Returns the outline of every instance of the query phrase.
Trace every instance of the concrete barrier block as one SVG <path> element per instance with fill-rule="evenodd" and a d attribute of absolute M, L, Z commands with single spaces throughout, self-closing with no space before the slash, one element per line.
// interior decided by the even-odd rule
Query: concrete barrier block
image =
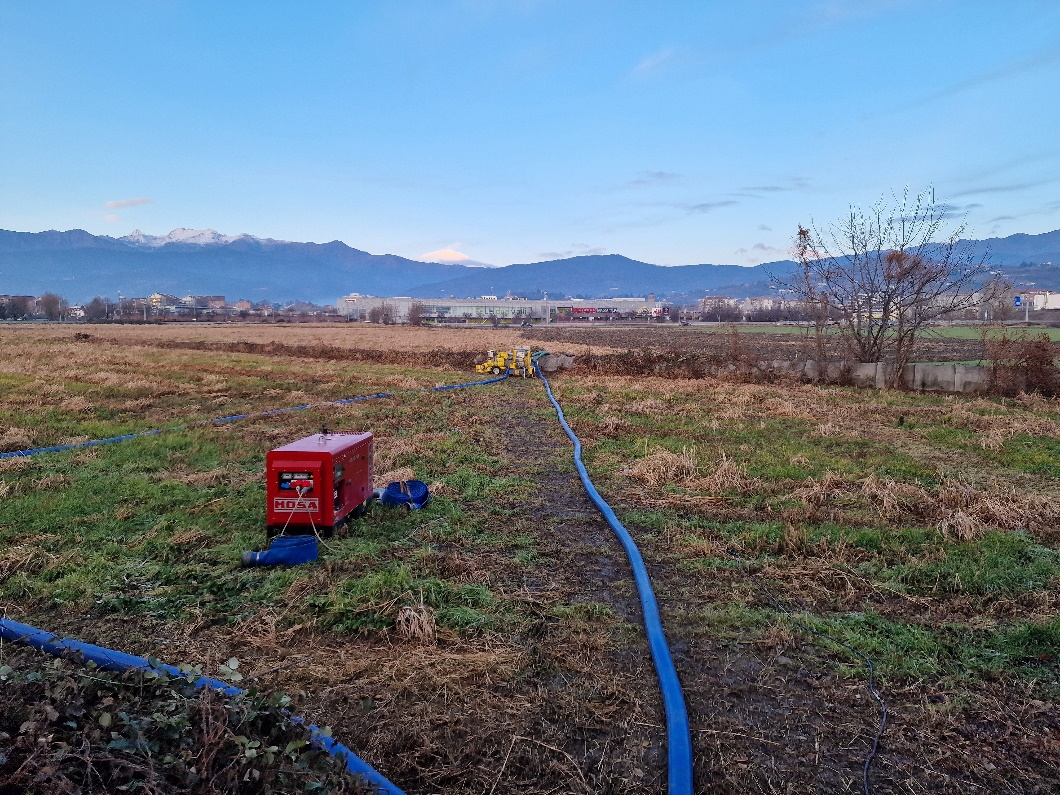
<path fill-rule="evenodd" d="M 877 387 L 877 375 L 878 367 L 877 363 L 856 363 L 851 366 L 850 377 L 853 384 L 860 387 Z"/>
<path fill-rule="evenodd" d="M 991 388 L 993 379 L 992 368 L 985 366 L 955 364 L 954 391 L 964 393 L 970 393 L 986 391 Z"/>

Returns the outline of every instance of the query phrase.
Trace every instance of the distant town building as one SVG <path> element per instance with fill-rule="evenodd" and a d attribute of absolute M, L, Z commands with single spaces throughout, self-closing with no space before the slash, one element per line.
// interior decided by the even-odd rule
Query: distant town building
<path fill-rule="evenodd" d="M 215 295 L 211 296 L 195 295 L 189 295 L 179 299 L 179 305 L 185 307 L 204 310 L 211 309 L 211 310 L 222 309 L 226 307 L 225 297 Z"/>
<path fill-rule="evenodd" d="M 180 299 L 172 295 L 160 293 L 152 293 L 147 299 L 151 307 L 157 309 L 177 306 Z"/>
<path fill-rule="evenodd" d="M 459 322 L 469 320 L 486 320 L 493 318 L 508 320 L 524 319 L 528 321 L 567 316 L 589 320 L 605 319 L 612 316 L 647 314 L 662 307 L 652 299 L 638 298 L 591 299 L 543 299 L 499 298 L 494 296 L 460 299 L 395 297 L 385 298 L 352 293 L 339 299 L 336 305 L 338 313 L 352 320 L 368 320 L 373 309 L 383 309 L 395 323 L 407 320 L 410 307 L 414 304 L 421 306 L 421 318 L 443 322 Z"/>
<path fill-rule="evenodd" d="M 737 307 L 741 303 L 738 299 L 727 296 L 707 296 L 699 300 L 699 307 L 701 311 L 708 311 L 716 308 Z"/>

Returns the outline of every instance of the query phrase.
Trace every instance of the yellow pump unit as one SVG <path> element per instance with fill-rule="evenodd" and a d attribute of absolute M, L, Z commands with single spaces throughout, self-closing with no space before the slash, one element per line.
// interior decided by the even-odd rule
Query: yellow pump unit
<path fill-rule="evenodd" d="M 524 377 L 532 377 L 537 374 L 535 361 L 531 355 L 530 348 L 521 347 L 510 350 L 494 351 L 488 351 L 486 361 L 476 366 L 476 372 L 484 374 L 500 375 L 506 371 L 510 375 L 520 375 Z"/>

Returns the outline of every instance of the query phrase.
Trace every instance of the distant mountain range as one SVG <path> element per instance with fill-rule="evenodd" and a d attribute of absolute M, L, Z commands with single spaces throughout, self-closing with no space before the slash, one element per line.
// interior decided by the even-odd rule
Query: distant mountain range
<path fill-rule="evenodd" d="M 154 292 L 203 295 L 223 294 L 229 299 L 305 300 L 330 304 L 351 291 L 376 296 L 461 297 L 492 295 L 598 297 L 645 296 L 692 299 L 708 294 L 744 297 L 769 293 L 771 275 L 785 276 L 796 265 L 785 260 L 751 267 L 706 264 L 663 267 L 615 255 L 596 255 L 494 268 L 447 262 L 424 262 L 387 254 L 369 254 L 338 241 L 322 244 L 293 242 L 180 228 L 160 237 L 136 231 L 121 238 L 93 235 L 82 230 L 31 233 L 0 230 L 0 294 L 39 294 L 53 290 L 74 301 L 86 301 L 95 296 L 144 296 Z M 1022 234 L 968 242 L 1018 286 L 1060 290 L 1060 234 L 1060 230 L 1037 235 Z"/>

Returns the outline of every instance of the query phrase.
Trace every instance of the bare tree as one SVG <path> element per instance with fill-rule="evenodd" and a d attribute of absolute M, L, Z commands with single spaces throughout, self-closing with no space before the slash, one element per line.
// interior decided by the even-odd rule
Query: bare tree
<path fill-rule="evenodd" d="M 866 210 L 852 206 L 847 217 L 821 231 L 800 228 L 795 241 L 795 256 L 800 268 L 786 281 L 775 280 L 779 287 L 789 291 L 814 312 L 819 356 L 823 355 L 823 325 L 831 318 L 837 319 L 848 360 L 859 362 L 893 361 L 895 366 L 894 386 L 900 386 L 904 365 L 910 361 L 915 340 L 930 323 L 946 315 L 965 311 L 992 297 L 983 293 L 999 289 L 994 282 L 983 283 L 990 273 L 983 257 L 976 257 L 972 245 L 960 239 L 966 228 L 963 222 L 947 229 L 947 205 L 935 203 L 931 190 L 911 197 L 907 189 L 890 204 L 882 200 Z"/>
<path fill-rule="evenodd" d="M 407 313 L 407 320 L 410 325 L 419 326 L 423 323 L 424 305 L 419 302 L 414 302 L 409 305 Z"/>
<path fill-rule="evenodd" d="M 96 296 L 84 308 L 85 318 L 90 321 L 99 321 L 109 319 L 113 311 L 113 302 L 108 298 Z"/>
<path fill-rule="evenodd" d="M 38 303 L 40 310 L 48 320 L 58 320 L 62 318 L 69 306 L 68 301 L 62 296 L 50 292 L 44 294 L 38 299 Z"/>
<path fill-rule="evenodd" d="M 975 314 L 977 317 L 981 313 L 983 320 L 997 322 L 1007 320 L 1017 315 L 1013 300 L 1015 294 L 1012 290 L 1012 286 L 1000 276 L 995 276 L 984 285 L 984 297 L 980 306 Z"/>

